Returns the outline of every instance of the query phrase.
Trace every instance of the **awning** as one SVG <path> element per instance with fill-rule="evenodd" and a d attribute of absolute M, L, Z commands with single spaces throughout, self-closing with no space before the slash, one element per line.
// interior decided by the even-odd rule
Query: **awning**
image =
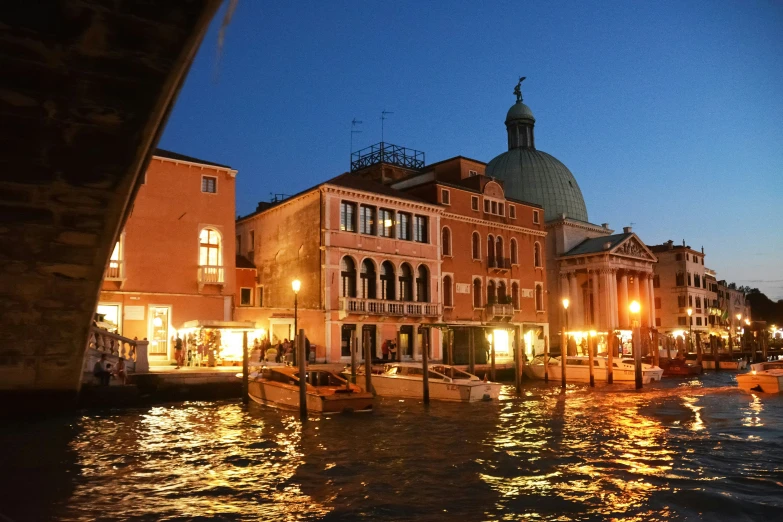
<path fill-rule="evenodd" d="M 205 320 L 191 320 L 193 321 L 188 321 L 183 324 L 183 329 L 190 328 L 201 329 L 199 328 L 222 329 L 245 330 L 257 330 L 255 322 L 249 321 L 227 321 Z"/>

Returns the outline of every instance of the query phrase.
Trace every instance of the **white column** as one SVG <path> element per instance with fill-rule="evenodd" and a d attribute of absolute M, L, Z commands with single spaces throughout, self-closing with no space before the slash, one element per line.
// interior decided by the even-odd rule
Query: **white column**
<path fill-rule="evenodd" d="M 618 325 L 618 311 L 617 294 L 616 269 L 610 269 L 609 279 L 610 297 L 610 309 L 611 311 L 609 325 L 610 331 L 614 330 Z"/>
<path fill-rule="evenodd" d="M 655 294 L 653 280 L 653 274 L 650 274 L 648 278 L 648 292 L 650 303 L 650 327 L 654 328 L 656 327 L 655 320 Z"/>
<path fill-rule="evenodd" d="M 620 296 L 620 301 L 619 305 L 620 311 L 621 328 L 628 328 L 630 324 L 629 316 L 628 284 L 628 273 L 624 269 L 621 277 Z"/>
<path fill-rule="evenodd" d="M 639 294 L 639 302 L 641 306 L 641 311 L 639 319 L 640 326 L 648 326 L 649 314 L 648 289 L 647 280 L 647 273 L 639 273 L 637 279 L 637 286 Z"/>
<path fill-rule="evenodd" d="M 582 320 L 579 313 L 580 305 L 580 297 L 578 294 L 578 280 L 576 272 L 572 272 L 569 276 L 570 290 L 571 311 L 570 319 L 574 327 L 581 327 Z"/>

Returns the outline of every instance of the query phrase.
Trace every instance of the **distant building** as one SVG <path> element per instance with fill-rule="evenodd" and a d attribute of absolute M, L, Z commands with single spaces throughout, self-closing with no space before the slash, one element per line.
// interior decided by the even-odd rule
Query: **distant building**
<path fill-rule="evenodd" d="M 132 211 L 111 256 L 103 281 L 97 311 L 103 318 L 102 324 L 129 338 L 149 339 L 150 363 L 165 363 L 174 358 L 175 333 L 180 332 L 184 337 L 189 325 L 190 331 L 206 324 L 226 326 L 231 321 L 234 306 L 235 270 L 234 232 L 235 226 L 235 178 L 237 171 L 227 166 L 159 149 L 152 158 L 136 197 Z M 241 344 L 231 343 L 228 339 L 236 332 L 223 330 L 224 356 L 241 360 Z"/>
<path fill-rule="evenodd" d="M 486 361 L 488 344 L 494 343 L 497 363 L 510 362 L 513 358 L 514 335 L 524 337 L 526 352 L 531 355 L 543 351 L 544 338 L 548 333 L 547 307 L 545 301 L 546 290 L 544 212 L 541 206 L 510 198 L 505 195 L 502 182 L 484 176 L 485 163 L 467 158 L 455 157 L 429 166 L 392 186 L 442 206 L 440 238 L 443 323 L 454 333 L 453 348 L 454 361 L 459 364 L 469 363 L 469 347 L 474 347 L 478 364 Z M 444 355 L 449 347 L 444 345 Z"/>
<path fill-rule="evenodd" d="M 629 314 L 629 302 L 635 299 L 641 303 L 640 323 L 644 326 L 655 325 L 654 294 L 652 282 L 653 265 L 657 259 L 628 226 L 621 234 L 614 234 L 607 224 L 597 225 L 589 222 L 585 202 L 576 180 L 565 165 L 552 156 L 537 149 L 534 134 L 535 119 L 529 107 L 522 102 L 521 89 L 516 89 L 517 101 L 508 111 L 505 121 L 509 149 L 486 164 L 486 176 L 502 181 L 507 198 L 542 206 L 546 240 L 546 279 L 549 283 L 546 298 L 552 345 L 559 348 L 566 320 L 563 299 L 569 299 L 567 314 L 569 334 L 583 350 L 588 332 L 595 331 L 599 337 L 599 352 L 606 352 L 609 335 L 618 333 L 624 343 L 628 344 L 633 318 Z"/>
<path fill-rule="evenodd" d="M 694 334 L 709 334 L 710 330 L 709 318 L 712 290 L 709 286 L 708 269 L 705 268 L 705 254 L 686 245 L 676 245 L 671 240 L 666 243 L 648 247 L 658 257 L 658 263 L 654 266 L 656 291 L 656 317 L 660 331 L 664 333 L 677 335 L 682 332 L 687 332 L 692 325 Z M 688 310 L 692 312 L 689 321 Z"/>
<path fill-rule="evenodd" d="M 368 338 L 373 357 L 382 358 L 383 341 L 397 341 L 398 357 L 404 360 L 420 359 L 423 344 L 428 343 L 431 357 L 440 358 L 440 330 L 432 327 L 442 320 L 440 286 L 441 274 L 439 249 L 441 206 L 352 173 L 346 173 L 286 199 L 272 203 L 260 203 L 255 213 L 238 218 L 236 226 L 239 253 L 255 265 L 257 274 L 253 288 L 239 288 L 240 294 L 253 294 L 252 300 L 244 300 L 236 310 L 236 319 L 252 321 L 268 332 L 271 342 L 276 343 L 294 337 L 296 319 L 298 328 L 304 328 L 319 361 L 349 362 L 351 338 L 357 337 L 361 348 Z M 295 278 L 301 281 L 296 314 L 291 283 Z M 363 359 L 363 349 L 357 359 Z"/>
<path fill-rule="evenodd" d="M 724 280 L 719 280 L 717 286 L 718 303 L 721 310 L 720 322 L 720 326 L 724 331 L 724 338 L 730 331 L 732 340 L 736 340 L 737 337 L 752 319 L 750 306 L 743 291 L 738 289 L 735 283 L 728 283 Z"/>

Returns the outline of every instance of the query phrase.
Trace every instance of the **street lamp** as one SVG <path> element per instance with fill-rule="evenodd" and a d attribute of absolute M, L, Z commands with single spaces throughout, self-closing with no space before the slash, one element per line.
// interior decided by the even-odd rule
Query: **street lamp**
<path fill-rule="evenodd" d="M 298 318 L 298 293 L 301 287 L 301 283 L 298 279 L 292 280 L 292 288 L 295 295 L 295 306 L 294 339 L 296 339 L 298 332 L 297 328 L 298 326 L 297 322 Z M 294 355 L 294 363 L 296 363 L 297 347 L 296 343 L 293 351 Z"/>
<path fill-rule="evenodd" d="M 565 389 L 566 385 L 566 362 L 568 346 L 568 309 L 570 302 L 568 298 L 562 298 L 562 304 L 564 309 L 565 323 L 563 345 L 561 352 L 561 388 Z"/>
<path fill-rule="evenodd" d="M 639 315 L 641 308 L 640 304 L 635 300 L 630 303 L 629 308 L 632 315 L 632 326 L 633 330 L 632 335 L 632 345 L 635 370 L 635 385 L 636 389 L 642 389 L 641 349 L 641 342 L 639 326 Z"/>
<path fill-rule="evenodd" d="M 692 332 L 692 316 L 693 312 L 692 308 L 688 308 L 687 311 L 689 326 L 689 350 L 688 348 L 689 353 L 693 345 Z"/>
<path fill-rule="evenodd" d="M 738 328 L 736 335 L 738 338 L 740 346 L 740 352 L 742 352 L 743 348 L 742 343 L 742 339 L 740 335 L 739 331 L 741 328 L 741 324 L 742 314 L 737 312 L 736 317 L 736 318 L 738 322 L 739 323 L 737 328 Z"/>

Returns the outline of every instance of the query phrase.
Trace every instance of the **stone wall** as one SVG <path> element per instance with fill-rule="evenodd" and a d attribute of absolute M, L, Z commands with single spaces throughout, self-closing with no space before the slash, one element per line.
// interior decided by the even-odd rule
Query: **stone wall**
<path fill-rule="evenodd" d="M 14 3 L 14 8 L 0 9 L 0 133 L 0 329 L 3 341 L 0 352 L 0 405 L 28 408 L 30 403 L 15 398 L 32 398 L 50 406 L 50 400 L 71 402 L 77 395 L 86 340 L 106 263 L 132 201 L 137 181 L 162 130 L 165 119 L 219 0 L 197 0 L 172 2 L 65 0 L 41 3 Z"/>

